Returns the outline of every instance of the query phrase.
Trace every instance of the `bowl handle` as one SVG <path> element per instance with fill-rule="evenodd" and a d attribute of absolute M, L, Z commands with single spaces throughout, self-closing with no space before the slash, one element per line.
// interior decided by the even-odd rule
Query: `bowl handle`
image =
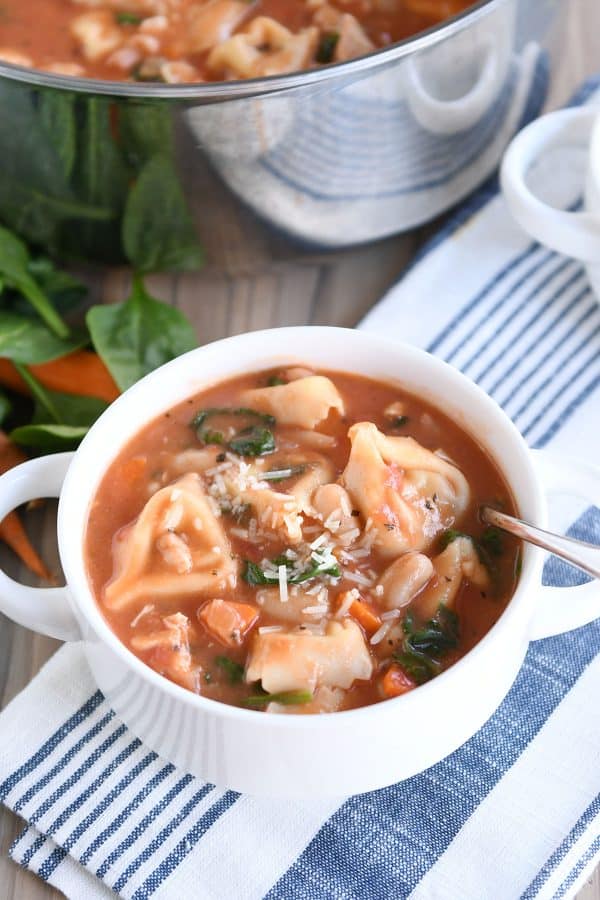
<path fill-rule="evenodd" d="M 574 587 L 554 587 L 545 585 L 541 587 L 537 611 L 534 618 L 531 636 L 532 640 L 553 636 L 587 624 L 600 616 L 600 583 L 595 579 L 588 583 Z M 600 468 L 578 461 L 559 458 L 544 450 L 533 451 L 537 471 L 548 494 L 560 494 L 579 497 L 600 507 Z"/>
<path fill-rule="evenodd" d="M 62 640 L 76 640 L 81 638 L 81 633 L 71 606 L 67 587 L 49 588 L 36 588 L 20 585 L 0 570 L 0 611 L 19 624 L 48 636 Z M 22 503 L 44 497 L 59 497 L 60 493 L 73 453 L 62 453 L 30 460 L 6 472 L 0 479 L 0 521 Z"/>
<path fill-rule="evenodd" d="M 539 242 L 556 251 L 582 261 L 592 263 L 600 261 L 600 215 L 589 212 L 572 212 L 557 209 L 545 203 L 533 194 L 525 181 L 530 167 L 553 147 L 576 145 L 588 147 L 595 126 L 599 119 L 598 108 L 561 110 L 542 117 L 529 125 L 514 138 L 505 155 L 501 170 L 501 186 L 511 213 L 522 228 Z"/>

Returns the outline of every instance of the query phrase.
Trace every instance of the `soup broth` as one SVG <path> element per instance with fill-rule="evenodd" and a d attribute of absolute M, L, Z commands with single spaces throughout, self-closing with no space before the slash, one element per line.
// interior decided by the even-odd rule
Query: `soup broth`
<path fill-rule="evenodd" d="M 66 75 L 113 80 L 129 80 L 183 83 L 268 76 L 310 68 L 359 56 L 417 33 L 469 7 L 471 0 L 288 0 L 105 0 L 92 3 L 80 0 L 3 0 L 0 10 L 0 60 Z"/>
<path fill-rule="evenodd" d="M 105 474 L 91 506 L 85 541 L 89 578 L 101 610 L 117 637 L 148 666 L 184 687 L 213 700 L 276 713 L 325 712 L 365 705 L 400 695 L 433 678 L 470 650 L 500 617 L 515 588 L 519 561 L 519 543 L 481 524 L 477 510 L 485 502 L 515 514 L 513 499 L 497 467 L 472 437 L 439 410 L 399 387 L 340 372 L 315 373 L 297 367 L 234 378 L 183 402 L 144 428 L 119 454 Z"/>

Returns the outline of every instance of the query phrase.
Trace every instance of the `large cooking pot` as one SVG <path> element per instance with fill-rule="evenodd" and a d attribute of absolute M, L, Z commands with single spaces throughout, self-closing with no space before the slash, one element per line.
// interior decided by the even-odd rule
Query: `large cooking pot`
<path fill-rule="evenodd" d="M 127 258 L 141 269 L 194 267 L 194 228 L 204 241 L 215 228 L 225 235 L 223 220 L 252 214 L 294 238 L 326 247 L 350 246 L 406 230 L 433 218 L 465 196 L 494 170 L 510 138 L 543 104 L 568 5 L 564 0 L 482 0 L 466 13 L 409 40 L 352 61 L 291 75 L 236 82 L 181 86 L 102 82 L 54 75 L 4 64 L 0 65 L 0 219 L 28 239 L 56 253 L 110 261 Z"/>

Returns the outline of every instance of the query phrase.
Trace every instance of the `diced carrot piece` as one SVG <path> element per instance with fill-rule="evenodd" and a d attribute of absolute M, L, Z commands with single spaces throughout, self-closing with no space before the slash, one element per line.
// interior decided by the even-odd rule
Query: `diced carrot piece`
<path fill-rule="evenodd" d="M 392 664 L 388 669 L 382 681 L 382 686 L 385 697 L 390 698 L 399 696 L 408 692 L 417 686 L 416 682 L 397 664 Z"/>
<path fill-rule="evenodd" d="M 369 636 L 375 633 L 381 626 L 381 620 L 374 611 L 365 601 L 359 600 L 355 600 L 352 604 L 349 610 L 351 616 L 355 618 Z"/>
<path fill-rule="evenodd" d="M 256 607 L 247 604 L 219 599 L 213 599 L 203 606 L 198 613 L 199 620 L 209 632 L 224 645 L 230 647 L 239 646 L 244 640 L 247 634 L 258 619 L 259 611 Z"/>

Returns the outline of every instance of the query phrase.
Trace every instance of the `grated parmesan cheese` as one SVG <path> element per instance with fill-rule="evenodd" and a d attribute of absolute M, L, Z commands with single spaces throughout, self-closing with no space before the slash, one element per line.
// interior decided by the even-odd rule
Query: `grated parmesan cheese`
<path fill-rule="evenodd" d="M 278 576 L 280 599 L 281 603 L 288 603 L 287 569 L 285 565 L 280 565 L 278 568 Z"/>

